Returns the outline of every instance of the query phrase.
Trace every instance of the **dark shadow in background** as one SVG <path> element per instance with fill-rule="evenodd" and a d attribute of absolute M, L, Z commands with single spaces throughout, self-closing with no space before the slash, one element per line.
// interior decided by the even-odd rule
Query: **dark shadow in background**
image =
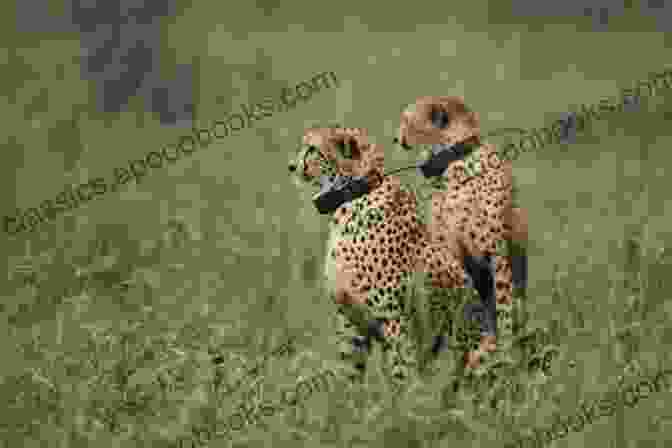
<path fill-rule="evenodd" d="M 16 29 L 22 32 L 79 32 L 82 52 L 81 59 L 81 79 L 96 81 L 98 111 L 117 113 L 127 109 L 130 96 L 142 96 L 153 112 L 158 113 L 161 126 L 190 126 L 194 110 L 192 90 L 192 65 L 177 65 L 174 79 L 164 79 L 159 76 L 161 37 L 160 18 L 176 14 L 175 0 L 65 0 L 64 16 L 49 15 L 48 0 L 21 0 L 16 7 Z"/>
<path fill-rule="evenodd" d="M 535 21 L 540 23 L 529 24 L 539 29 L 543 28 L 544 23 L 575 23 L 578 31 L 613 31 L 612 27 L 613 19 L 628 15 L 636 20 L 630 25 L 641 31 L 647 31 L 638 25 L 643 21 L 637 21 L 637 16 L 652 19 L 655 24 L 655 31 L 664 32 L 672 30 L 672 3 L 661 0 L 644 0 L 637 2 L 630 0 L 570 0 L 559 2 L 551 0 L 512 0 L 508 2 L 491 2 L 488 6 L 488 21 L 493 24 L 498 23 L 527 23 Z"/>

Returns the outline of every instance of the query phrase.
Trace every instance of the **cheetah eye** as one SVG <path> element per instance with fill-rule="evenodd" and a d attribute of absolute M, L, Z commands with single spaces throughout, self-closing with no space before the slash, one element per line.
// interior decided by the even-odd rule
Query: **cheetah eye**
<path fill-rule="evenodd" d="M 433 109 L 431 115 L 430 120 L 434 126 L 440 129 L 444 129 L 448 126 L 449 118 L 448 113 L 442 110 L 438 109 Z"/>

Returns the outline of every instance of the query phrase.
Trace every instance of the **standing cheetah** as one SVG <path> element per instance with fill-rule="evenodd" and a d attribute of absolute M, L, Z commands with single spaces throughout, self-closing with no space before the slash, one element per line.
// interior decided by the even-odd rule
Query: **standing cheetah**
<path fill-rule="evenodd" d="M 513 285 L 525 290 L 527 279 L 527 259 L 518 246 L 527 242 L 527 216 L 523 209 L 514 207 L 512 168 L 510 162 L 500 160 L 493 145 L 481 142 L 479 117 L 466 106 L 463 97 L 426 96 L 419 98 L 402 112 L 398 136 L 394 141 L 407 150 L 425 146 L 423 158 L 429 158 L 421 169 L 424 176 L 439 178 L 438 187 L 431 196 L 431 222 L 429 226 L 430 240 L 435 241 L 449 241 L 479 263 L 488 264 L 494 261 L 495 292 L 497 308 L 510 311 L 513 303 Z M 493 304 L 486 300 L 477 310 L 483 313 L 483 337 L 481 343 L 482 352 L 493 352 L 496 348 L 497 321 Z M 478 357 L 472 353 L 467 361 L 470 366 L 478 366 Z M 516 275 L 513 279 L 512 267 Z"/>

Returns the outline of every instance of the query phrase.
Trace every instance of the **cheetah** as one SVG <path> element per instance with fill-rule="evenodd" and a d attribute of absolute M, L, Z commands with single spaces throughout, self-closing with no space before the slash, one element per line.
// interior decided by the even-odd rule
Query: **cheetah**
<path fill-rule="evenodd" d="M 495 146 L 481 141 L 479 115 L 467 107 L 463 97 L 451 96 L 425 96 L 419 98 L 402 112 L 397 136 L 393 141 L 407 151 L 417 148 L 424 150 L 421 158 L 428 159 L 420 170 L 425 177 L 435 177 L 435 189 L 431 195 L 429 232 L 431 241 L 449 241 L 479 263 L 495 263 L 490 268 L 495 279 L 496 308 L 510 315 L 513 306 L 514 288 L 517 296 L 523 294 L 527 286 L 527 258 L 524 250 L 527 240 L 527 215 L 524 209 L 517 207 L 514 196 L 515 189 L 510 162 L 499 160 Z M 470 354 L 467 363 L 473 367 L 479 364 L 479 354 L 493 352 L 497 346 L 497 318 L 487 300 L 480 306 L 473 307 L 473 311 L 483 313 L 483 335 L 480 352 Z"/>
<path fill-rule="evenodd" d="M 329 297 L 337 304 L 339 324 L 338 336 L 341 346 L 341 357 L 352 362 L 359 374 L 363 373 L 371 342 L 378 341 L 382 344 L 385 362 L 384 368 L 395 385 L 407 384 L 411 371 L 418 369 L 418 359 L 424 348 L 413 330 L 417 310 L 409 297 L 418 273 L 422 273 L 430 287 L 451 290 L 468 286 L 470 279 L 485 269 L 472 262 L 471 277 L 467 273 L 461 250 L 455 239 L 431 240 L 429 229 L 418 214 L 416 194 L 396 176 L 384 175 L 384 153 L 381 146 L 369 142 L 367 130 L 360 128 L 324 127 L 305 130 L 296 158 L 289 163 L 289 170 L 301 184 L 312 188 L 314 205 L 320 213 L 329 217 L 330 234 L 327 244 L 324 277 Z"/>

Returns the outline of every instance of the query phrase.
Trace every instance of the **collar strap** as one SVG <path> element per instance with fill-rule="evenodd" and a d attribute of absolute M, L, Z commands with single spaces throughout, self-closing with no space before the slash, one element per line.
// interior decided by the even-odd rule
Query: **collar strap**
<path fill-rule="evenodd" d="M 458 143 L 448 147 L 442 147 L 438 152 L 433 152 L 430 158 L 422 162 L 419 167 L 424 177 L 428 178 L 441 176 L 452 162 L 463 159 L 481 145 L 470 143 Z"/>
<path fill-rule="evenodd" d="M 337 181 L 333 183 L 326 183 L 318 194 L 313 199 L 314 204 L 320 214 L 330 214 L 334 212 L 341 206 L 368 193 L 370 189 L 368 178 L 365 176 L 359 176 L 355 177 L 339 177 Z"/>

